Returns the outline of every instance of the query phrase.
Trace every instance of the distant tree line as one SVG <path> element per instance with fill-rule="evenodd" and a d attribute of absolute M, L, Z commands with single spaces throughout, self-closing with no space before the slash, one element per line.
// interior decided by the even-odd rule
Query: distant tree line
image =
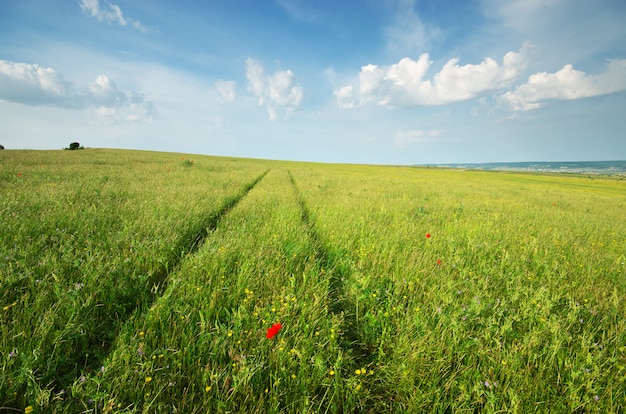
<path fill-rule="evenodd" d="M 0 145 L 0 150 L 4 150 L 6 148 L 2 145 Z"/>

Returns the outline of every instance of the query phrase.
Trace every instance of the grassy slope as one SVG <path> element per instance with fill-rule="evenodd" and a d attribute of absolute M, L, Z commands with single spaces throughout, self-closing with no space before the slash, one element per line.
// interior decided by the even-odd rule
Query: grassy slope
<path fill-rule="evenodd" d="M 199 164 L 173 154 L 89 150 L 85 151 L 7 151 L 2 153 L 0 199 L 2 238 L 0 245 L 0 300 L 5 309 L 2 313 L 2 355 L 12 355 L 2 360 L 4 374 L 0 378 L 0 401 L 18 406 L 36 398 L 45 402 L 62 393 L 84 371 L 98 367 L 107 354 L 121 324 L 136 311 L 141 312 L 159 295 L 167 281 L 167 274 L 187 251 L 210 217 L 221 209 L 224 202 L 240 193 L 247 183 L 264 171 L 264 166 L 248 162 L 242 169 L 238 160 L 211 159 Z"/>
<path fill-rule="evenodd" d="M 623 181 L 571 177 L 405 168 L 308 164 L 195 156 L 193 164 L 185 155 L 100 150 L 70 152 L 2 152 L 0 168 L 1 232 L 0 299 L 2 324 L 0 400 L 17 409 L 30 405 L 50 411 L 204 412 L 489 411 L 623 411 L 626 352 L 624 313 L 626 226 L 622 217 L 626 195 Z M 284 325 L 277 338 L 266 340 L 264 330 L 277 321 Z"/>
<path fill-rule="evenodd" d="M 354 167 L 330 175 L 323 169 L 312 169 L 302 173 L 303 188 L 326 244 L 343 263 L 342 290 L 348 313 L 355 314 L 355 338 L 366 351 L 362 358 L 377 364 L 385 373 L 382 386 L 374 389 L 374 398 L 385 395 L 382 401 L 393 401 L 393 409 L 426 412 L 434 408 L 453 412 L 478 410 L 524 412 L 540 410 L 570 411 L 602 409 L 618 410 L 624 397 L 625 326 L 623 316 L 625 226 L 622 213 L 625 200 L 622 183 L 566 177 L 402 169 L 373 170 Z M 383 402 L 377 411 L 386 409 Z"/>

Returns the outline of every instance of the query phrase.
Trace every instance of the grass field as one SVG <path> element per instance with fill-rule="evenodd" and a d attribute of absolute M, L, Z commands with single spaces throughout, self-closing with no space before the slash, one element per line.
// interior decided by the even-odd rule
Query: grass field
<path fill-rule="evenodd" d="M 0 151 L 0 411 L 76 413 L 336 412 L 626 412 L 626 181 L 614 178 L 286 162 L 163 153 L 89 149 L 78 151 Z"/>

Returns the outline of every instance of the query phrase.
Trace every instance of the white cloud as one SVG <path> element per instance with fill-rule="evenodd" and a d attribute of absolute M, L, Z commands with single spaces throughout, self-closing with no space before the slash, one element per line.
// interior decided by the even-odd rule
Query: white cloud
<path fill-rule="evenodd" d="M 53 104 L 63 102 L 70 92 L 71 84 L 64 79 L 63 75 L 51 68 L 45 68 L 35 64 L 18 63 L 2 60 L 0 60 L 0 99 L 30 105 L 34 105 Z"/>
<path fill-rule="evenodd" d="M 441 131 L 433 129 L 435 130 L 415 130 L 397 131 L 394 138 L 394 144 L 396 147 L 403 148 L 416 143 L 424 143 L 433 142 L 437 141 L 439 136 L 441 135 Z"/>
<path fill-rule="evenodd" d="M 219 80 L 215 82 L 214 86 L 217 96 L 218 102 L 222 103 L 226 103 L 233 102 L 236 96 L 235 89 L 236 83 L 233 81 L 229 81 Z"/>
<path fill-rule="evenodd" d="M 353 85 L 349 85 L 342 87 L 332 93 L 336 97 L 339 108 L 345 109 L 349 109 L 356 108 L 357 104 L 354 98 L 353 89 Z"/>
<path fill-rule="evenodd" d="M 526 66 L 527 54 L 530 46 L 526 45 L 518 52 L 509 52 L 505 55 L 501 64 L 490 58 L 486 58 L 479 65 L 470 64 L 459 66 L 459 59 L 450 59 L 431 81 L 424 78 L 432 63 L 427 53 L 421 55 L 417 61 L 407 57 L 388 67 L 381 67 L 371 64 L 362 67 L 357 84 L 345 86 L 333 92 L 340 108 L 354 108 L 371 102 L 383 106 L 422 106 L 440 105 L 472 99 L 488 91 L 500 89 L 510 86 Z"/>
<path fill-rule="evenodd" d="M 246 62 L 247 66 L 246 72 L 246 76 L 248 80 L 248 90 L 254 94 L 258 101 L 258 105 L 266 105 L 267 107 L 270 120 L 288 119 L 299 106 L 303 99 L 303 88 L 298 84 L 292 71 L 288 70 L 284 71 L 277 71 L 271 75 L 267 74 L 260 62 L 249 57 Z"/>
<path fill-rule="evenodd" d="M 41 106 L 45 105 L 66 108 L 83 109 L 89 107 L 97 107 L 98 119 L 103 119 L 107 123 L 111 122 L 149 120 L 152 112 L 152 105 L 141 92 L 119 90 L 114 82 L 107 75 L 99 75 L 83 92 L 77 92 L 73 84 L 65 79 L 63 75 L 52 68 L 45 68 L 36 64 L 18 63 L 0 60 L 0 100 L 8 101 L 31 106 Z"/>
<path fill-rule="evenodd" d="M 100 0 L 80 0 L 80 6 L 84 13 L 92 17 L 94 17 L 100 22 L 104 22 L 109 24 L 116 23 L 122 26 L 126 26 L 130 24 L 133 27 L 143 32 L 147 32 L 147 29 L 138 21 L 124 16 L 119 6 L 104 0 L 101 6 Z"/>
<path fill-rule="evenodd" d="M 94 82 L 90 84 L 88 90 L 82 97 L 85 102 L 85 106 L 98 105 L 98 122 L 107 124 L 114 123 L 145 121 L 152 122 L 153 105 L 152 102 L 148 101 L 143 93 L 132 91 L 123 91 L 119 90 L 114 82 L 107 75 L 99 75 Z"/>
<path fill-rule="evenodd" d="M 99 75 L 94 82 L 89 85 L 89 96 L 93 101 L 102 105 L 111 106 L 119 106 L 126 98 L 126 96 L 123 92 L 118 90 L 116 84 L 107 76 L 103 75 Z"/>
<path fill-rule="evenodd" d="M 525 111 L 542 107 L 547 101 L 558 100 L 572 100 L 614 93 L 626 90 L 626 60 L 610 60 L 604 73 L 596 75 L 589 75 L 582 71 L 577 70 L 570 64 L 566 65 L 560 70 L 554 73 L 539 72 L 530 76 L 527 83 L 520 85 L 513 91 L 509 91 L 501 96 L 501 100 L 508 104 L 516 111 Z"/>

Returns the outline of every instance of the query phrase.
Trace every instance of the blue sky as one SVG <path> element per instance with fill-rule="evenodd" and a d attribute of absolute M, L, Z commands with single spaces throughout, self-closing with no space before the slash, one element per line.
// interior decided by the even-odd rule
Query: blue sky
<path fill-rule="evenodd" d="M 382 164 L 421 164 L 481 162 L 605 160 L 626 159 L 626 2 L 619 0 L 344 0 L 234 0 L 230 1 L 102 0 L 26 0 L 0 2 L 0 143 L 7 148 L 60 149 L 75 140 L 88 147 L 126 148 L 275 159 Z"/>

